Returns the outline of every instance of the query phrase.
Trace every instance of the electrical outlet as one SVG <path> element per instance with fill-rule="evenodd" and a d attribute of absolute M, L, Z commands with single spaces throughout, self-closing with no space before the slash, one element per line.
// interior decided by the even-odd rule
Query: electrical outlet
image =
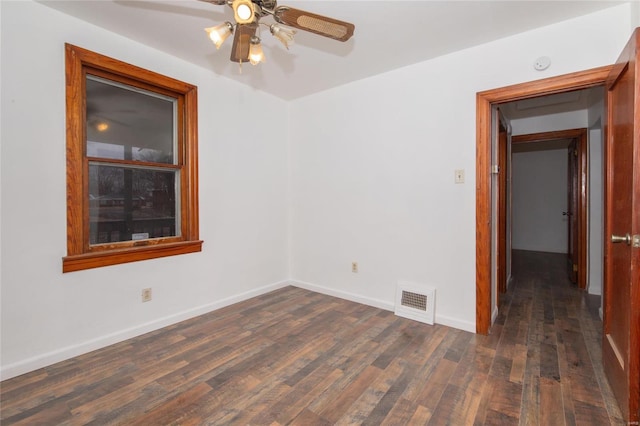
<path fill-rule="evenodd" d="M 356 262 L 352 262 L 352 272 L 354 273 L 358 273 L 358 263 Z"/>
<path fill-rule="evenodd" d="M 142 298 L 142 302 L 147 302 L 152 300 L 152 289 L 150 288 L 146 288 L 142 290 L 142 295 L 141 293 Z"/>

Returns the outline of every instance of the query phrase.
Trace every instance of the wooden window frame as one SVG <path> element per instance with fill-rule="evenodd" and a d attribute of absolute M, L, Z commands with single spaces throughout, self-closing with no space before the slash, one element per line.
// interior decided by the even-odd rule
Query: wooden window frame
<path fill-rule="evenodd" d="M 66 130 L 67 226 L 67 256 L 63 258 L 63 272 L 68 272 L 201 251 L 202 243 L 199 239 L 197 141 L 197 87 L 73 45 L 65 44 L 66 80 Z M 180 236 L 95 245 L 89 245 L 89 212 L 88 179 L 89 159 L 86 154 L 86 95 L 85 84 L 87 74 L 109 78 L 133 86 L 160 93 L 170 94 L 178 99 L 178 133 L 177 164 L 180 180 Z"/>

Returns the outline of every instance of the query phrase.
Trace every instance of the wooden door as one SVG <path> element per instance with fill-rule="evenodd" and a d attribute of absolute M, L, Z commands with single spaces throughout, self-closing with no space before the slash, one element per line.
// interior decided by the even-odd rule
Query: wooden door
<path fill-rule="evenodd" d="M 605 199 L 605 257 L 603 363 L 606 374 L 626 421 L 637 425 L 639 415 L 640 385 L 640 250 L 633 242 L 633 236 L 640 236 L 640 82 L 636 76 L 640 69 L 637 50 L 640 45 L 640 32 L 637 28 L 607 80 L 607 108 L 606 173 L 607 181 Z M 629 242 L 625 241 L 629 234 Z"/>
<path fill-rule="evenodd" d="M 507 213 L 508 205 L 507 176 L 508 172 L 507 153 L 507 141 L 508 137 L 507 124 L 499 113 L 498 153 L 498 197 L 497 262 L 497 272 L 498 302 L 500 299 L 500 294 L 507 292 Z"/>
<path fill-rule="evenodd" d="M 568 275 L 571 282 L 576 283 L 578 276 L 578 240 L 579 236 L 578 231 L 578 206 L 579 184 L 578 159 L 578 152 L 577 141 L 575 138 L 570 144 L 568 148 L 567 199 L 567 211 L 562 213 L 567 216 L 567 232 L 568 236 L 567 241 L 567 261 Z"/>

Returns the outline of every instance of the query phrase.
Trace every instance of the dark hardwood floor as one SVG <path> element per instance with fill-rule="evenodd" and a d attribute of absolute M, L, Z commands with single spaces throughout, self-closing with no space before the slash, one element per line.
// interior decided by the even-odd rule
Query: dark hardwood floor
<path fill-rule="evenodd" d="M 514 251 L 514 285 L 502 299 L 499 316 L 490 336 L 480 336 L 439 325 L 431 326 L 398 317 L 386 311 L 292 287 L 288 287 L 1 383 L 1 424 L 50 425 L 67 424 L 186 425 L 222 424 L 283 425 L 379 424 L 396 425 L 592 425 L 623 424 L 600 365 L 601 323 L 596 312 L 600 302 L 577 290 L 566 278 L 564 255 Z"/>

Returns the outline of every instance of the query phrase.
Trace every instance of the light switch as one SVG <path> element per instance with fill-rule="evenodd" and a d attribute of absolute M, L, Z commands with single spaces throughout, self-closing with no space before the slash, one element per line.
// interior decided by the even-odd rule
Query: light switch
<path fill-rule="evenodd" d="M 457 184 L 461 184 L 465 182 L 465 173 L 464 169 L 459 169 L 455 170 L 455 183 Z"/>

